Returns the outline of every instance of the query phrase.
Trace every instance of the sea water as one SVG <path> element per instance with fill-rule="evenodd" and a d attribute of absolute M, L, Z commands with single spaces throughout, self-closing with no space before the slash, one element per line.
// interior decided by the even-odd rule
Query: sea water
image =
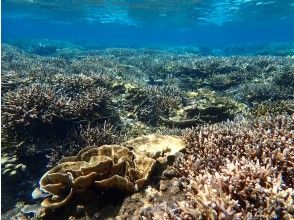
<path fill-rule="evenodd" d="M 82 46 L 89 45 L 100 47 L 175 47 L 179 46 L 222 47 L 233 45 L 244 45 L 244 47 L 251 47 L 251 45 L 267 45 L 275 43 L 293 43 L 294 34 L 293 27 L 294 2 L 290 0 L 271 1 L 267 0 L 210 0 L 204 1 L 200 0 L 176 1 L 169 0 L 159 1 L 130 1 L 126 0 L 112 1 L 50 1 L 40 0 L 16 1 L 3 0 L 2 5 L 2 41 L 6 42 L 10 40 L 32 40 L 45 39 L 72 42 Z"/>

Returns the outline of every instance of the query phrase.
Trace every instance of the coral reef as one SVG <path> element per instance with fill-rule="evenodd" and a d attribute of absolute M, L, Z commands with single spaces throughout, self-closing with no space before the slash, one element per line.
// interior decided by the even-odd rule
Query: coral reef
<path fill-rule="evenodd" d="M 81 151 L 75 156 L 62 159 L 59 164 L 44 174 L 40 181 L 40 185 L 41 189 L 54 195 L 51 199 L 47 199 L 42 202 L 42 206 L 49 209 L 58 208 L 68 203 L 74 192 L 85 189 L 93 185 L 100 189 L 117 188 L 127 192 L 133 192 L 134 190 L 142 188 L 148 179 L 154 167 L 155 163 L 154 159 L 133 154 L 128 148 L 115 145 L 104 145 L 98 148 L 92 147 L 86 148 Z M 68 194 L 64 197 L 62 197 L 66 191 Z"/>
<path fill-rule="evenodd" d="M 184 187 L 188 199 L 179 204 L 179 208 L 183 207 L 184 212 L 194 219 L 199 217 L 212 219 L 217 217 L 226 218 L 242 217 L 247 218 L 254 218 L 258 217 L 273 218 L 279 216 L 284 219 L 290 219 L 293 214 L 293 177 L 294 163 L 293 120 L 288 116 L 280 116 L 272 117 L 269 116 L 249 121 L 232 122 L 224 124 L 207 126 L 187 131 L 185 138 L 187 145 L 187 156 L 180 162 L 176 166 L 185 180 Z"/>
<path fill-rule="evenodd" d="M 285 113 L 289 114 L 293 114 L 294 112 L 294 105 L 293 100 L 284 100 L 280 101 L 266 101 L 259 103 L 253 103 L 253 107 L 250 109 L 250 113 L 255 116 L 273 115 L 285 114 Z"/>
<path fill-rule="evenodd" d="M 206 169 L 210 171 L 217 170 L 226 163 L 227 159 L 234 162 L 243 157 L 263 165 L 269 164 L 278 168 L 277 172 L 281 171 L 286 172 L 291 175 L 292 165 L 293 135 L 293 119 L 289 116 L 278 116 L 274 117 L 266 116 L 252 121 L 244 119 L 239 122 L 228 122 L 227 124 L 215 125 L 200 127 L 188 130 L 184 135 L 187 145 L 187 151 L 192 155 L 196 156 L 195 161 L 197 161 L 195 167 L 200 170 L 202 169 Z M 284 180 L 289 180 L 289 176 L 285 173 Z"/>
<path fill-rule="evenodd" d="M 85 126 L 81 126 L 79 130 L 77 133 L 74 133 L 72 138 L 82 146 L 100 146 L 106 144 L 112 144 L 121 143 L 123 140 L 123 136 L 118 133 L 116 133 L 116 129 L 115 128 L 112 124 L 105 121 L 104 124 L 98 125 L 94 127 L 93 127 L 89 124 Z"/>
<path fill-rule="evenodd" d="M 180 127 L 189 127 L 193 126 L 207 122 L 218 122 L 223 121 L 229 119 L 233 119 L 238 113 L 245 112 L 245 105 L 237 102 L 227 97 L 223 97 L 218 95 L 213 91 L 205 89 L 200 89 L 195 92 L 188 92 L 185 99 L 185 105 L 181 109 L 177 111 L 176 115 L 167 119 L 162 117 L 160 118 L 165 124 Z"/>
<path fill-rule="evenodd" d="M 46 156 L 48 159 L 48 167 L 52 167 L 56 165 L 64 156 L 69 156 L 77 154 L 82 148 L 89 146 L 99 146 L 107 144 L 119 144 L 125 139 L 125 135 L 119 130 L 110 123 L 104 120 L 104 123 L 93 126 L 92 127 L 90 123 L 86 125 L 80 125 L 80 127 L 73 130 L 69 130 L 68 134 L 66 139 L 60 142 L 56 142 L 52 145 L 51 145 L 46 154 Z"/>
<path fill-rule="evenodd" d="M 88 93 L 79 93 L 76 97 L 72 98 L 67 97 L 56 92 L 52 87 L 41 84 L 33 84 L 30 86 L 20 87 L 19 89 L 7 93 L 3 98 L 2 113 L 2 117 L 4 128 L 10 131 L 25 135 L 30 134 L 35 134 L 41 130 L 44 130 L 44 126 L 52 126 L 59 129 L 65 128 L 61 123 L 67 124 L 68 123 L 75 123 L 80 121 L 91 122 L 99 120 L 103 121 L 112 117 L 111 112 L 109 110 L 110 94 L 106 89 L 98 87 L 94 90 Z"/>
<path fill-rule="evenodd" d="M 8 92 L 3 99 L 2 112 L 2 119 L 4 127 L 10 131 L 15 131 L 19 133 L 23 132 L 24 128 L 29 130 L 33 129 L 42 123 L 51 123 L 52 119 L 52 112 L 50 108 L 52 104 L 57 100 L 56 93 L 55 95 L 54 90 L 49 87 L 41 85 L 36 84 L 29 87 L 22 87 L 15 91 Z"/>
<path fill-rule="evenodd" d="M 293 57 L 255 56 L 199 56 L 210 51 L 206 48 L 182 48 L 165 50 L 118 48 L 95 50 L 89 50 L 60 42 L 16 42 L 21 49 L 2 43 L 2 104 L 2 144 L 7 145 L 2 153 L 2 174 L 5 178 L 4 213 L 13 207 L 13 202 L 25 202 L 22 206 L 8 212 L 6 216 L 11 216 L 20 211 L 19 219 L 31 216 L 39 209 L 38 201 L 32 201 L 31 192 L 42 175 L 50 169 L 42 179 L 43 187 L 53 194 L 47 200 L 48 209 L 62 206 L 46 212 L 45 219 L 121 218 L 150 219 L 280 218 L 289 219 L 293 216 L 293 111 Z M 152 175 L 142 168 L 138 161 L 150 160 L 153 170 Z M 96 170 L 93 175 L 84 170 L 97 169 L 105 163 L 109 167 L 108 171 Z M 141 187 L 137 184 L 139 191 L 135 190 L 136 181 L 142 177 L 146 187 Z M 108 157 L 99 151 L 105 148 L 112 149 Z M 119 165 L 119 152 L 127 153 L 120 159 L 124 165 Z M 21 181 L 21 193 L 13 187 Z M 81 159 L 85 152 L 92 152 L 91 156 Z M 112 183 L 116 179 L 123 180 L 123 184 Z M 116 171 L 121 173 L 120 177 L 114 177 Z M 184 141 L 178 137 L 173 134 L 184 136 Z M 61 190 L 56 193 L 52 188 Z M 117 166 L 122 169 L 112 170 Z M 107 144 L 111 146 L 98 147 Z"/>
<path fill-rule="evenodd" d="M 171 156 L 175 155 L 178 152 L 185 148 L 185 145 L 182 139 L 177 136 L 166 135 L 156 134 L 152 134 L 150 135 L 144 135 L 130 140 L 123 143 L 123 145 L 133 149 L 133 151 L 139 153 L 143 153 L 152 158 Z"/>
<path fill-rule="evenodd" d="M 103 145 L 99 147 L 88 147 L 83 149 L 75 156 L 65 157 L 60 160 L 58 164 L 43 175 L 40 180 L 40 187 L 42 191 L 51 193 L 52 197 L 44 200 L 41 205 L 47 209 L 55 209 L 63 206 L 69 203 L 74 194 L 84 193 L 84 191 L 93 187 L 103 191 L 103 190 L 115 188 L 130 193 L 140 190 L 149 180 L 154 169 L 159 166 L 156 163 L 165 164 L 172 162 L 170 156 L 173 156 L 185 147 L 183 140 L 176 136 L 148 135 L 129 140 L 121 145 Z"/>
<path fill-rule="evenodd" d="M 144 122 L 148 124 L 154 125 L 158 123 L 160 116 L 167 116 L 172 115 L 182 102 L 182 98 L 180 92 L 175 87 L 165 86 L 153 86 L 147 87 L 143 89 L 137 86 L 131 86 L 127 91 L 127 95 L 126 99 L 128 100 L 127 109 L 131 110 L 133 115 L 139 120 Z"/>

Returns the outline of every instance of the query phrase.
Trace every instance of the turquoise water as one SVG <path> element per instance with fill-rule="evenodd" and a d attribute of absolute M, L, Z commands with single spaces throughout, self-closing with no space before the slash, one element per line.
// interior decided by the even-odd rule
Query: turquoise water
<path fill-rule="evenodd" d="M 127 0 L 107 1 L 71 1 L 19 0 L 3 0 L 2 5 L 2 38 L 3 42 L 10 40 L 43 39 L 69 41 L 83 46 L 88 45 L 103 47 L 131 46 L 135 47 L 152 46 L 216 46 L 221 47 L 231 45 L 247 45 L 257 44 L 262 45 L 276 43 L 293 43 L 294 35 L 294 1 L 290 0 L 196 0 L 178 1 L 168 0 L 158 1 L 154 0 L 138 1 Z"/>

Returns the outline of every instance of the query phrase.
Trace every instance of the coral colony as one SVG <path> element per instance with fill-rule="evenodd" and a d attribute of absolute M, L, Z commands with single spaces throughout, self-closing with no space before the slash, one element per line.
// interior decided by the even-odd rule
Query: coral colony
<path fill-rule="evenodd" d="M 149 49 L 111 49 L 88 51 L 77 48 L 33 48 L 34 54 L 3 43 L 2 48 L 2 160 L 3 192 L 5 219 L 140 219 L 144 220 L 161 219 L 294 219 L 294 66 L 292 57 L 257 56 L 203 57 L 194 53 L 153 50 Z M 21 183 L 21 190 L 15 189 L 15 185 Z"/>

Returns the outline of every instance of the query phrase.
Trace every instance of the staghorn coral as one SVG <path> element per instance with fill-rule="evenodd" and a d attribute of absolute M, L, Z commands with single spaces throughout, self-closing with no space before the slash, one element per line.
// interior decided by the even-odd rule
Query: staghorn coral
<path fill-rule="evenodd" d="M 185 134 L 185 138 L 187 145 L 187 156 L 180 162 L 176 166 L 186 180 L 185 188 L 187 195 L 187 201 L 182 201 L 188 206 L 194 215 L 210 219 L 218 217 L 223 218 L 232 218 L 240 216 L 246 218 L 253 217 L 269 217 L 278 216 L 284 219 L 290 219 L 294 213 L 292 209 L 293 201 L 294 146 L 293 139 L 293 120 L 288 116 L 278 116 L 274 117 L 269 116 L 249 121 L 229 122 L 224 124 L 205 126 L 190 130 Z"/>
<path fill-rule="evenodd" d="M 156 132 L 181 134 L 180 129 L 174 129 L 175 123 L 191 119 L 194 127 L 196 118 L 198 123 L 230 119 L 234 117 L 240 105 L 229 98 L 239 99 L 254 107 L 252 114 L 260 115 L 279 114 L 285 111 L 290 114 L 294 113 L 291 101 L 293 87 L 289 80 L 293 76 L 293 58 L 265 56 L 245 57 L 241 56 L 223 57 L 199 56 L 193 51 L 165 51 L 146 49 L 128 49 L 118 48 L 88 51 L 75 48 L 66 48 L 62 51 L 58 50 L 55 57 L 43 57 L 26 53 L 14 47 L 3 44 L 2 65 L 4 92 L 3 107 L 7 92 L 16 93 L 23 88 L 28 88 L 38 85 L 46 87 L 53 91 L 55 97 L 45 121 L 32 121 L 33 127 L 20 125 L 23 130 L 24 144 L 22 139 L 16 141 L 22 145 L 14 145 L 9 150 L 9 156 L 14 148 L 19 164 L 26 165 L 24 184 L 28 178 L 42 174 L 47 164 L 46 155 L 50 157 L 52 167 L 61 157 L 74 155 L 85 145 L 116 141 L 121 143 L 121 139 L 115 140 L 122 130 L 129 136 L 135 137 Z M 225 180 L 232 177 L 222 173 L 228 164 L 236 164 L 244 155 L 253 167 L 257 166 L 259 160 L 261 174 L 263 169 L 270 169 L 269 163 L 274 167 L 272 176 L 278 178 L 281 173 L 281 179 L 287 187 L 293 182 L 293 169 L 291 163 L 293 155 L 289 135 L 284 138 L 285 131 L 293 130 L 289 124 L 289 115 L 286 122 L 270 120 L 269 125 L 263 123 L 267 118 L 252 121 L 232 122 L 214 126 L 201 126 L 185 133 L 186 141 L 193 136 L 201 136 L 202 140 L 199 143 L 199 155 L 195 150 L 187 149 L 187 154 L 191 153 L 195 157 L 190 168 L 194 172 L 214 175 L 217 171 Z M 172 218 L 174 214 L 177 218 L 191 218 L 195 210 L 187 198 L 187 203 L 180 199 L 170 196 L 156 208 L 156 203 L 150 202 L 155 208 L 148 208 L 142 212 L 143 216 L 152 214 L 156 217 Z M 206 111 L 209 98 L 202 98 L 206 103 L 199 103 L 196 97 L 184 97 L 190 91 L 196 91 L 200 88 L 211 88 L 221 92 L 212 95 L 219 97 L 212 104 L 224 101 L 219 108 L 213 108 L 218 114 L 212 111 L 200 120 L 195 112 Z M 258 104 L 265 98 L 252 93 L 251 87 L 259 87 L 259 94 L 278 100 L 270 104 L 269 111 L 266 104 Z M 183 116 L 180 121 L 174 121 L 170 124 L 160 122 L 158 115 L 165 119 L 171 119 L 178 114 Z M 179 182 L 179 191 L 182 191 L 185 179 L 177 176 L 175 183 Z M 139 208 L 135 204 L 132 209 L 126 210 L 125 218 Z M 157 190 L 170 188 L 160 184 L 153 187 Z M 100 102 L 99 94 L 106 94 L 104 101 Z M 238 213 L 237 206 L 233 206 L 233 213 Z M 116 109 L 122 121 L 117 121 Z M 164 215 L 154 215 L 159 209 Z M 174 177 L 175 172 L 169 172 L 169 177 Z M 185 108 L 188 112 L 176 112 Z M 208 187 L 208 191 L 213 191 L 215 187 Z M 109 122 L 104 129 L 104 121 Z M 13 194 L 20 199 L 14 189 Z M 7 133 L 7 126 L 3 124 L 4 129 Z M 40 131 L 47 135 L 39 136 Z M 241 173 L 238 169 L 233 175 Z M 183 163 L 190 163 L 187 158 Z M 206 176 L 203 180 L 211 181 Z M 168 185 L 174 184 L 173 179 Z M 162 191 L 162 196 L 168 191 Z M 217 214 L 222 215 L 217 208 Z M 289 97 L 288 101 L 281 100 Z M 230 198 L 228 208 L 233 197 Z M 252 214 L 256 218 L 257 212 Z M 195 142 L 200 141 L 193 137 Z M 114 124 L 116 128 L 110 129 Z M 32 51 L 31 47 L 26 51 Z M 16 136 L 9 132 L 10 136 Z M 239 198 L 233 198 L 239 202 Z M 171 125 L 170 129 L 165 126 Z M 224 158 L 229 158 L 229 162 Z"/>
<path fill-rule="evenodd" d="M 294 166 L 293 119 L 287 115 L 261 117 L 257 119 L 245 119 L 219 124 L 200 126 L 196 128 L 186 130 L 184 137 L 186 144 L 184 155 L 177 159 L 174 166 L 179 173 L 177 178 L 172 179 L 173 183 L 179 182 L 180 187 L 186 198 L 162 200 L 163 194 L 159 192 L 156 200 L 148 204 L 147 208 L 143 207 L 140 215 L 142 219 L 150 218 L 155 219 L 292 219 L 294 215 L 293 205 L 294 201 L 293 180 Z M 161 190 L 167 188 L 160 185 Z"/>
<path fill-rule="evenodd" d="M 20 85 L 23 83 L 25 83 L 24 77 L 20 75 L 14 71 L 2 71 L 1 78 L 1 88 L 2 96 L 7 92 L 15 89 Z"/>
<path fill-rule="evenodd" d="M 193 168 L 188 165 L 186 166 L 188 173 L 187 179 L 189 179 L 184 187 L 187 195 L 187 200 L 180 202 L 178 207 L 183 210 L 181 211 L 195 217 L 193 219 L 203 218 L 208 219 L 235 219 L 240 217 L 245 218 L 274 218 L 291 219 L 294 213 L 292 209 L 293 203 L 293 188 L 284 185 L 281 175 L 274 176 L 274 168 L 267 166 L 262 166 L 258 163 L 249 161 L 243 157 L 239 162 L 229 162 L 218 171 L 213 173 L 203 170 L 203 174 L 197 175 L 193 172 Z M 188 210 L 183 207 L 189 207 Z"/>
<path fill-rule="evenodd" d="M 273 80 L 275 83 L 276 84 L 281 87 L 286 87 L 287 90 L 288 88 L 290 93 L 292 91 L 293 94 L 294 82 L 294 75 L 293 70 L 294 66 L 293 64 L 291 65 L 283 67 L 280 71 L 279 71 L 275 74 Z"/>
<path fill-rule="evenodd" d="M 81 146 L 100 146 L 106 144 L 114 144 L 121 143 L 124 138 L 122 134 L 118 133 L 116 129 L 113 125 L 106 121 L 103 124 L 95 126 L 94 127 L 89 124 L 85 126 L 81 126 L 80 130 L 75 135 L 74 133 L 75 139 L 80 139 L 76 141 L 79 142 Z"/>
<path fill-rule="evenodd" d="M 253 103 L 253 107 L 250 109 L 250 113 L 255 116 L 259 116 L 272 115 L 278 115 L 283 114 L 285 113 L 290 114 L 294 113 L 294 104 L 293 100 L 280 100 L 278 101 L 266 101 L 259 103 Z"/>
<path fill-rule="evenodd" d="M 282 115 L 273 117 L 269 116 L 262 117 L 251 121 L 243 119 L 237 122 L 230 122 L 207 126 L 201 126 L 192 129 L 188 129 L 184 135 L 184 138 L 187 144 L 187 152 L 195 156 L 195 168 L 200 170 L 205 168 L 211 171 L 218 170 L 221 166 L 225 164 L 227 159 L 231 161 L 236 161 L 240 158 L 244 157 L 256 162 L 258 161 L 263 165 L 269 164 L 278 168 L 279 172 L 288 170 L 288 173 L 284 175 L 285 180 L 291 180 L 287 174 L 291 175 L 291 170 L 293 170 L 293 125 L 294 127 L 293 120 L 290 116 Z"/>
<path fill-rule="evenodd" d="M 105 88 L 110 87 L 111 82 L 111 78 L 107 77 L 108 76 L 90 74 L 84 75 L 86 74 L 74 74 L 70 75 L 60 74 L 55 74 L 51 76 L 46 78 L 45 79 L 45 83 L 52 85 L 59 93 L 66 94 L 67 96 L 74 97 L 76 94 L 93 90 L 97 87 L 103 87 Z"/>
<path fill-rule="evenodd" d="M 132 109 L 133 113 L 137 119 L 144 122 L 148 124 L 154 125 L 158 123 L 160 116 L 167 116 L 172 115 L 177 108 L 178 108 L 182 101 L 181 93 L 176 87 L 166 86 L 151 86 L 144 89 L 134 86 L 129 89 L 128 92 L 127 99 L 130 103 L 129 107 Z"/>
<path fill-rule="evenodd" d="M 2 112 L 3 127 L 9 131 L 16 132 L 17 134 L 26 133 L 32 134 L 40 129 L 46 129 L 46 127 L 58 127 L 58 130 L 62 129 L 66 124 L 81 122 L 93 122 L 114 117 L 109 109 L 110 98 L 110 94 L 106 89 L 99 87 L 89 92 L 80 93 L 73 98 L 68 97 L 58 93 L 50 86 L 39 84 L 33 84 L 29 86 L 22 87 L 14 91 L 11 91 L 6 94 L 3 99 Z M 25 132 L 23 131 L 25 127 Z"/>
<path fill-rule="evenodd" d="M 98 120 L 103 121 L 110 118 L 117 117 L 111 114 L 114 112 L 109 108 L 111 101 L 111 95 L 106 88 L 98 87 L 97 88 L 86 92 L 79 93 L 73 98 L 68 98 L 64 95 L 61 102 L 57 103 L 55 111 L 57 115 L 61 118 L 66 120 L 70 120 L 76 122 L 93 122 Z"/>
<path fill-rule="evenodd" d="M 93 126 L 92 127 L 90 123 L 86 125 L 80 125 L 79 128 L 69 130 L 66 136 L 65 140 L 59 143 L 56 141 L 50 146 L 49 151 L 46 156 L 49 160 L 47 167 L 51 167 L 57 164 L 59 160 L 65 156 L 69 156 L 77 154 L 81 149 L 87 146 L 99 146 L 107 144 L 117 144 L 122 142 L 125 138 L 121 131 L 115 127 L 110 123 L 104 120 L 104 123 Z"/>
<path fill-rule="evenodd" d="M 52 116 L 51 105 L 55 102 L 57 98 L 55 93 L 53 89 L 47 86 L 39 85 L 40 84 L 35 84 L 28 87 L 22 87 L 15 91 L 11 91 L 6 94 L 3 99 L 2 112 L 2 116 L 3 124 L 4 128 L 12 131 L 16 131 L 21 132 L 25 128 L 29 130 L 34 129 L 43 123 L 52 123 Z"/>
<path fill-rule="evenodd" d="M 246 75 L 241 72 L 231 72 L 227 74 L 215 74 L 211 76 L 208 78 L 206 83 L 209 87 L 218 91 L 222 91 L 230 88 L 237 85 L 242 83 L 246 79 Z"/>
<path fill-rule="evenodd" d="M 257 80 L 256 82 L 252 82 L 244 84 L 245 85 L 240 86 L 240 89 L 239 94 L 236 95 L 236 99 L 244 102 L 249 104 L 250 105 L 254 102 L 262 102 L 268 100 L 274 101 L 286 99 L 291 99 L 292 97 L 291 93 L 287 90 L 278 86 L 272 82 L 270 81 L 263 81 Z"/>

